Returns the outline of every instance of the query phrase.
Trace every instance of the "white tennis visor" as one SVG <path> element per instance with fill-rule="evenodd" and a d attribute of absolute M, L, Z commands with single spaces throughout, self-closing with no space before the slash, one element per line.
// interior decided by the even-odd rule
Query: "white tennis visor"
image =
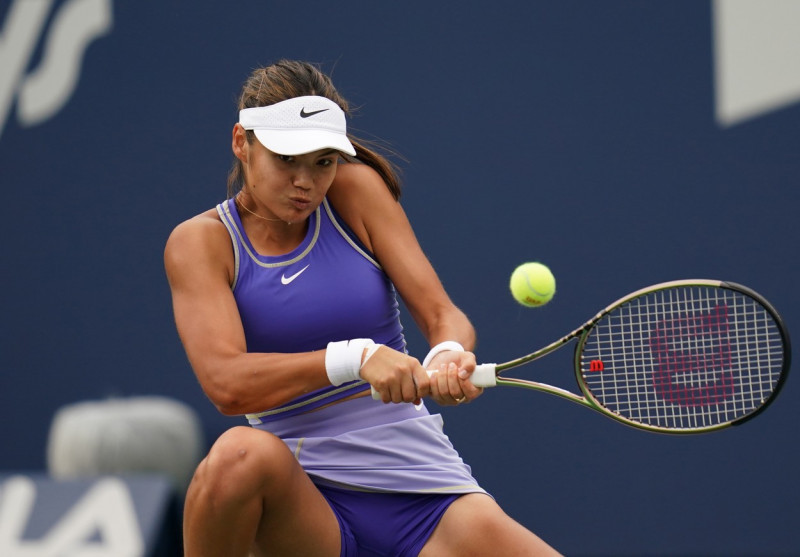
<path fill-rule="evenodd" d="M 247 130 L 252 130 L 261 144 L 272 152 L 283 155 L 301 155 L 322 149 L 331 148 L 355 156 L 356 153 L 346 134 L 346 125 L 345 114 L 336 103 L 327 98 L 319 96 L 301 96 L 267 106 L 242 109 L 239 114 L 239 123 Z"/>

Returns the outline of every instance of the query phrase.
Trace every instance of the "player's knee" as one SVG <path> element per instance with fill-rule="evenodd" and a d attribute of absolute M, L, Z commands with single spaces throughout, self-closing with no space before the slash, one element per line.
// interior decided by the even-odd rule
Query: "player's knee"
<path fill-rule="evenodd" d="M 219 500 L 224 500 L 250 497 L 254 494 L 263 493 L 269 483 L 280 485 L 282 476 L 289 472 L 285 469 L 292 465 L 294 459 L 283 442 L 272 434 L 246 427 L 237 427 L 223 433 L 214 444 L 206 457 L 197 468 L 192 484 L 194 489 L 202 489 L 207 495 Z"/>

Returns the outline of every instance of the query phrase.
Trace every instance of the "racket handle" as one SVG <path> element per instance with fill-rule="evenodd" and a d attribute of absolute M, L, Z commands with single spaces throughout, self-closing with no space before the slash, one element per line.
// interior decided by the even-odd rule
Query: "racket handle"
<path fill-rule="evenodd" d="M 496 386 L 496 371 L 495 373 L 496 364 L 492 363 L 490 364 L 481 364 L 477 365 L 470 379 L 473 384 L 478 387 L 492 387 Z M 376 400 L 381 400 L 381 394 L 372 387 L 371 388 L 372 398 Z M 427 370 L 428 375 L 430 376 L 436 371 L 432 370 Z"/>
<path fill-rule="evenodd" d="M 483 387 L 483 388 L 496 386 L 496 363 L 489 363 L 487 364 L 481 364 L 477 365 L 470 379 L 473 384 L 478 387 Z"/>

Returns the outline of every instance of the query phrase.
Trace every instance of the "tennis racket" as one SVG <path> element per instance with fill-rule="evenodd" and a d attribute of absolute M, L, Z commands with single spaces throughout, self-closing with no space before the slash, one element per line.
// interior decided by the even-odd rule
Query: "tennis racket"
<path fill-rule="evenodd" d="M 625 424 L 645 430 L 666 433 L 702 433 L 743 423 L 764 410 L 775 398 L 785 381 L 790 365 L 790 342 L 788 332 L 776 310 L 760 295 L 748 288 L 735 283 L 699 279 L 667 282 L 638 290 L 611 304 L 579 328 L 553 343 L 525 356 L 504 363 L 478 365 L 471 381 L 481 387 L 505 386 L 526 388 L 553 394 L 587 407 Z M 576 339 L 574 370 L 581 395 L 546 384 L 503 376 L 504 372 L 547 355 Z"/>

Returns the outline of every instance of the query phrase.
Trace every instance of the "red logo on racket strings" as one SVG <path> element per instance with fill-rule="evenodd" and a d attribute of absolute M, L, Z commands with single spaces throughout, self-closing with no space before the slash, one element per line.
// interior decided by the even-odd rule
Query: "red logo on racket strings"
<path fill-rule="evenodd" d="M 653 376 L 653 384 L 658 395 L 668 402 L 687 407 L 702 407 L 722 402 L 731 398 L 734 392 L 733 379 L 730 371 L 731 357 L 730 345 L 728 341 L 728 307 L 723 304 L 714 307 L 710 312 L 659 321 L 649 340 L 650 348 L 658 366 Z"/>
<path fill-rule="evenodd" d="M 604 365 L 602 361 L 603 360 L 592 360 L 590 361 L 589 370 L 591 372 L 599 372 L 604 371 Z"/>

